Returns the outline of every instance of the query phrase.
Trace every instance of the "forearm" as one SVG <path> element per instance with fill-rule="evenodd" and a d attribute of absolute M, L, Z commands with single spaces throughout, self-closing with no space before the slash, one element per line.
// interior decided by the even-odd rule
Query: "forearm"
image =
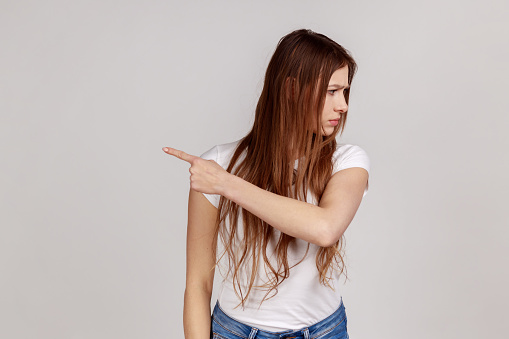
<path fill-rule="evenodd" d="M 262 189 L 236 176 L 231 176 L 224 193 L 225 197 L 241 206 L 280 231 L 294 237 L 322 246 L 330 245 L 332 235 L 330 223 L 332 218 L 324 208 L 305 202 L 275 194 Z"/>
<path fill-rule="evenodd" d="M 184 299 L 184 312 L 183 316 L 184 324 L 184 333 L 186 339 L 210 339 L 211 321 L 211 314 L 210 301 L 211 293 L 199 288 L 186 288 Z"/>

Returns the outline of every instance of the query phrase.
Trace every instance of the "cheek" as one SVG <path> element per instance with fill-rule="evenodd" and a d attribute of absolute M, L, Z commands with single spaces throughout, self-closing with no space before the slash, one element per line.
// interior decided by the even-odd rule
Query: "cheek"
<path fill-rule="evenodd" d="M 330 113 L 333 108 L 332 100 L 327 99 L 325 102 L 322 114 L 322 117 L 326 117 L 328 113 Z"/>
<path fill-rule="evenodd" d="M 321 119 L 322 123 L 329 117 L 330 117 L 330 108 L 328 104 L 326 103 L 324 107 L 323 111 L 321 115 Z"/>

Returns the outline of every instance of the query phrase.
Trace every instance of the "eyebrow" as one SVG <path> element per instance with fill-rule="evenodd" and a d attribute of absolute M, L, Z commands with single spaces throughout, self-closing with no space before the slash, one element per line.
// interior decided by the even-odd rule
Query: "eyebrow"
<path fill-rule="evenodd" d="M 344 86 L 337 84 L 331 84 L 327 86 L 330 87 L 336 87 L 338 89 L 348 89 L 350 88 L 349 84 L 348 86 Z"/>

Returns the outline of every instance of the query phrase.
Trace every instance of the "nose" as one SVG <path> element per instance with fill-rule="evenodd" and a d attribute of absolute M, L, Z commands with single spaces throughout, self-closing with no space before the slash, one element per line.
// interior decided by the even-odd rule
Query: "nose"
<path fill-rule="evenodd" d="M 348 105 L 345 98 L 344 94 L 340 94 L 342 95 L 338 95 L 338 97 L 334 104 L 334 110 L 337 112 L 341 113 L 345 113 L 348 109 Z"/>

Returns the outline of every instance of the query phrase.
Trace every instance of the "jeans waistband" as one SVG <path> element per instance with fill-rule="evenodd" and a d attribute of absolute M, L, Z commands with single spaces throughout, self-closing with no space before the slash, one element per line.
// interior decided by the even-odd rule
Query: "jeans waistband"
<path fill-rule="evenodd" d="M 297 330 L 291 330 L 279 332 L 272 332 L 255 328 L 229 317 L 221 308 L 218 301 L 217 301 L 213 311 L 212 318 L 214 320 L 221 326 L 233 334 L 246 339 L 281 339 L 285 338 L 290 339 L 308 339 L 316 337 L 329 331 L 343 322 L 346 317 L 345 308 L 341 297 L 340 305 L 335 312 L 326 318 L 310 326 Z"/>

